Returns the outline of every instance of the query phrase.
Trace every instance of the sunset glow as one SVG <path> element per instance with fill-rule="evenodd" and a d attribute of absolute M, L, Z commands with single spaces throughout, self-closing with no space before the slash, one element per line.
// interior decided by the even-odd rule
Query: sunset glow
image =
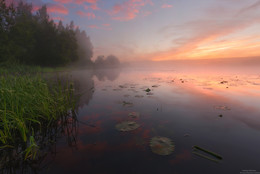
<path fill-rule="evenodd" d="M 231 58 L 260 56 L 260 35 L 259 30 L 260 26 L 259 22 L 260 14 L 260 0 L 249 0 L 245 1 L 239 0 L 228 0 L 224 1 L 214 0 L 183 1 L 165 0 L 161 1 L 149 0 L 112 0 L 110 1 L 100 0 L 29 0 L 26 2 L 31 2 L 35 8 L 39 8 L 42 4 L 47 4 L 48 11 L 55 22 L 61 19 L 64 23 L 68 23 L 72 20 L 82 29 L 86 30 L 87 34 L 90 36 L 94 46 L 94 58 L 99 55 L 115 54 L 123 61 L 130 61 L 151 60 L 156 61 L 182 59 Z M 13 0 L 8 0 L 9 4 Z"/>

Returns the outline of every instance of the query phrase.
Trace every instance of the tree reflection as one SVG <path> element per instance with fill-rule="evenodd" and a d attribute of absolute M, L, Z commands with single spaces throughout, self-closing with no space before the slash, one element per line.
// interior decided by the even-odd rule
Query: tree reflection
<path fill-rule="evenodd" d="M 31 155 L 25 161 L 24 156 L 24 151 L 26 147 L 21 143 L 18 142 L 16 147 L 7 149 L 0 149 L 0 173 L 12 174 L 13 173 L 38 173 L 44 170 L 48 167 L 50 162 L 44 165 L 46 156 L 55 156 L 56 152 L 56 143 L 60 137 L 66 137 L 66 141 L 69 147 L 75 147 L 77 140 L 77 134 L 78 124 L 76 114 L 73 110 L 69 115 L 63 116 L 56 120 L 51 123 L 48 127 L 48 129 L 35 132 L 35 136 L 34 138 L 38 146 L 37 154 L 34 159 Z"/>
<path fill-rule="evenodd" d="M 101 81 L 105 81 L 106 79 L 112 81 L 116 80 L 119 76 L 121 71 L 119 68 L 114 68 L 116 69 L 98 69 L 94 70 L 94 74 L 100 82 Z"/>

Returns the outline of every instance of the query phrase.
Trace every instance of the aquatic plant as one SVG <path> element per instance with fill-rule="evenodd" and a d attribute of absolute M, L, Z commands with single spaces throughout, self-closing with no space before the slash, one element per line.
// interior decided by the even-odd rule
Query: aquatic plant
<path fill-rule="evenodd" d="M 196 155 L 209 160 L 217 163 L 220 161 L 218 160 L 214 159 L 207 156 L 203 154 L 199 153 L 195 151 L 191 152 Z"/>
<path fill-rule="evenodd" d="M 17 151 L 14 153 L 18 156 L 22 156 L 23 159 L 36 159 L 39 151 L 38 145 L 39 141 L 52 141 L 48 139 L 46 140 L 38 137 L 43 137 L 56 126 L 58 122 L 63 122 L 71 114 L 74 118 L 75 102 L 73 84 L 68 82 L 66 83 L 61 83 L 61 81 L 49 82 L 39 75 L 2 75 L 0 78 L 0 132 L 0 154 L 3 158 L 3 153 L 7 153 L 7 151 Z"/>
<path fill-rule="evenodd" d="M 147 92 L 146 95 L 153 95 L 153 93 L 151 92 Z"/>
<path fill-rule="evenodd" d="M 148 88 L 144 91 L 149 92 L 152 90 Z"/>
<path fill-rule="evenodd" d="M 220 105 L 221 106 L 214 106 L 214 108 L 218 110 L 222 110 L 226 111 L 231 110 L 228 106 L 224 106 Z"/>
<path fill-rule="evenodd" d="M 160 155 L 169 155 L 173 152 L 175 147 L 173 143 L 170 138 L 157 136 L 155 137 L 153 137 L 150 141 L 150 146 L 153 153 Z"/>
<path fill-rule="evenodd" d="M 222 160 L 222 157 L 219 155 L 211 151 L 205 149 L 201 147 L 195 145 L 194 147 L 193 145 L 193 149 L 195 150 L 199 150 L 213 156 L 218 159 L 221 160 Z"/>
<path fill-rule="evenodd" d="M 141 113 L 136 112 L 132 112 L 128 114 L 129 117 L 134 118 L 139 118 L 140 114 Z"/>
<path fill-rule="evenodd" d="M 132 107 L 133 105 L 133 103 L 131 102 L 124 101 L 122 102 L 123 106 L 125 106 Z"/>
<path fill-rule="evenodd" d="M 139 126 L 140 128 L 140 125 L 133 121 L 125 121 L 123 122 L 122 122 L 118 124 L 115 126 L 117 130 L 125 132 L 126 131 L 131 131 L 137 129 Z"/>

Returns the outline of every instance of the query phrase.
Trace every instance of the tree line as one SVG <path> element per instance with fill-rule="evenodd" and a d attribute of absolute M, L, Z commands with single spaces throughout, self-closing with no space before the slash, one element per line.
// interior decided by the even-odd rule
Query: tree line
<path fill-rule="evenodd" d="M 52 20 L 48 14 L 46 5 L 43 6 L 34 13 L 32 4 L 25 3 L 21 1 L 18 5 L 14 6 L 13 4 L 7 5 L 5 0 L 0 0 L 0 62 L 12 61 L 30 65 L 53 66 L 62 66 L 77 61 L 84 65 L 91 64 L 91 58 L 93 55 L 93 47 L 89 37 L 85 31 L 81 31 L 80 29 L 75 27 L 72 20 L 70 24 L 65 26 L 61 21 L 57 24 Z"/>

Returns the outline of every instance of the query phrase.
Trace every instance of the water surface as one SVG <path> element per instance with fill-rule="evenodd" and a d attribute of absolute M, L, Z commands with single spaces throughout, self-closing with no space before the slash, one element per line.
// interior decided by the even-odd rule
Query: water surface
<path fill-rule="evenodd" d="M 137 69 L 129 70 L 106 70 L 93 72 L 87 71 L 79 71 L 72 73 L 72 77 L 76 77 L 78 81 L 78 87 L 82 93 L 78 114 L 78 121 L 77 136 L 74 146 L 67 146 L 65 137 L 60 139 L 56 147 L 56 155 L 48 156 L 45 161 L 52 161 L 48 168 L 48 173 L 96 173 L 100 174 L 121 173 L 147 173 L 174 174 L 209 173 L 213 174 L 226 173 L 239 173 L 246 170 L 260 171 L 260 73 L 253 71 L 246 72 L 241 70 L 231 71 L 204 71 L 177 71 L 173 69 L 149 70 Z M 150 139 L 155 136 L 169 137 L 174 142 L 175 148 L 173 153 L 167 156 L 161 156 L 153 153 L 149 145 Z M 224 158 L 217 163 L 193 154 L 192 146 L 197 145 L 221 155 Z M 121 132 L 115 129 L 115 125 L 126 120 L 136 121 L 141 126 L 137 129 L 129 132 Z M 141 113 L 139 118 L 131 118 L 127 115 L 132 111 Z M 152 89 L 147 96 L 146 88 Z"/>

